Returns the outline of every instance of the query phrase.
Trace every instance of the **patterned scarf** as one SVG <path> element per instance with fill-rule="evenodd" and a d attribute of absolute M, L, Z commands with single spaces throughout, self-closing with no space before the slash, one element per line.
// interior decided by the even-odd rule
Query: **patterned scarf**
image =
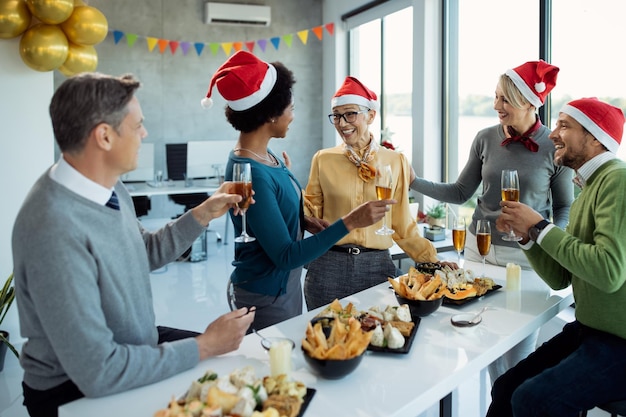
<path fill-rule="evenodd" d="M 348 159 L 358 168 L 358 175 L 364 182 L 368 182 L 376 176 L 376 169 L 371 163 L 379 147 L 378 143 L 371 137 L 370 143 L 366 149 L 362 158 L 358 154 L 350 145 L 344 144 L 345 154 Z"/>
<path fill-rule="evenodd" d="M 542 125 L 539 119 L 540 118 L 536 118 L 536 122 L 528 131 L 521 135 L 510 126 L 507 126 L 508 133 L 512 136 L 502 141 L 501 146 L 505 146 L 512 142 L 521 142 L 526 148 L 532 152 L 538 152 L 539 145 L 530 136 L 540 129 Z"/>

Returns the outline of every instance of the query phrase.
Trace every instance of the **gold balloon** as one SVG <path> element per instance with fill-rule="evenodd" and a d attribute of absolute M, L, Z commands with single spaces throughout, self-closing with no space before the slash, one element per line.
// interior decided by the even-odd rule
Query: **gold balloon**
<path fill-rule="evenodd" d="M 67 60 L 69 46 L 68 41 L 64 33 L 58 26 L 39 23 L 26 31 L 22 36 L 19 47 L 20 54 L 23 61 L 30 67 L 35 70 L 44 72 L 53 70 L 61 66 Z"/>
<path fill-rule="evenodd" d="M 13 38 L 19 36 L 27 29 L 31 22 L 31 14 L 24 0 L 0 0 L 0 38 L 7 39 Z"/>
<path fill-rule="evenodd" d="M 58 24 L 69 18 L 74 8 L 74 0 L 26 0 L 26 3 L 32 14 L 43 22 L 49 24 Z"/>
<path fill-rule="evenodd" d="M 88 6 L 79 6 L 74 8 L 74 11 L 69 18 L 60 25 L 70 41 L 76 44 L 85 45 L 94 45 L 104 40 L 108 31 L 108 24 L 105 16 L 96 8 Z"/>
<path fill-rule="evenodd" d="M 92 72 L 96 70 L 98 62 L 98 56 L 95 47 L 91 45 L 78 45 L 70 42 L 69 45 L 69 51 L 67 59 L 58 69 L 62 73 L 68 77 L 75 75 L 82 72 Z"/>

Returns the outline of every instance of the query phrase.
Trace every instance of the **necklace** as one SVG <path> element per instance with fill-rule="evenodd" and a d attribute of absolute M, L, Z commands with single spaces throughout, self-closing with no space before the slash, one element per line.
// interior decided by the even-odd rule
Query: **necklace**
<path fill-rule="evenodd" d="M 275 166 L 278 165 L 278 161 L 274 159 L 270 153 L 266 151 L 266 152 L 268 156 L 266 157 L 262 156 L 251 150 L 246 148 L 236 148 L 232 150 L 235 152 L 242 151 L 246 151 L 254 155 L 258 158 L 267 162 Z"/>

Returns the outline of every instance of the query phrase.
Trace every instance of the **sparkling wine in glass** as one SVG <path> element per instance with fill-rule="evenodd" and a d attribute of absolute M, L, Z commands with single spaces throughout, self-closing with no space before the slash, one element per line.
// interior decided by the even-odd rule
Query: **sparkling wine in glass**
<path fill-rule="evenodd" d="M 235 242 L 242 243 L 248 243 L 256 240 L 256 238 L 248 235 L 246 229 L 246 213 L 251 201 L 252 191 L 251 168 L 250 163 L 235 163 L 233 166 L 233 181 L 235 189 L 235 193 L 241 195 L 242 199 L 238 204 L 239 209 L 240 207 L 242 218 L 242 231 L 241 235 L 235 238 Z"/>
<path fill-rule="evenodd" d="M 485 259 L 490 250 L 491 244 L 491 229 L 489 221 L 485 220 L 478 220 L 477 223 L 476 233 L 477 243 L 477 247 L 479 252 L 482 257 L 483 267 L 483 272 L 482 277 L 485 278 L 485 272 L 486 268 L 485 263 Z"/>
<path fill-rule="evenodd" d="M 520 197 L 520 192 L 519 179 L 517 170 L 510 170 L 506 169 L 502 171 L 501 178 L 501 195 L 503 201 L 513 201 L 518 202 Z M 502 239 L 508 241 L 519 241 L 523 238 L 516 236 L 512 228 L 511 228 L 508 234 L 502 236 Z"/>
<path fill-rule="evenodd" d="M 458 255 L 458 260 L 459 266 L 461 263 L 461 252 L 464 250 L 466 238 L 466 226 L 465 219 L 461 217 L 456 217 L 453 222 L 452 234 L 453 240 L 453 245 Z"/>
<path fill-rule="evenodd" d="M 375 179 L 377 199 L 379 200 L 390 199 L 392 195 L 392 171 L 390 165 L 378 165 L 376 168 L 376 175 Z M 387 219 L 388 215 L 386 212 L 383 221 L 383 226 L 379 229 L 375 231 L 376 234 L 381 235 L 391 235 L 395 231 L 387 226 Z"/>

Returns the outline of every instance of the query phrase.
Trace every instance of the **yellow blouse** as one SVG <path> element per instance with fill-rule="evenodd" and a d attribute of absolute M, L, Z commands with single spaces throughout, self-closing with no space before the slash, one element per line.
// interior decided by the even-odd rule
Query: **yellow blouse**
<path fill-rule="evenodd" d="M 357 174 L 357 168 L 345 155 L 344 144 L 335 147 L 318 151 L 313 157 L 309 179 L 305 192 L 305 206 L 304 210 L 306 215 L 326 220 L 331 224 L 364 202 L 377 199 L 374 178 L 365 183 Z M 355 229 L 338 242 L 337 245 L 354 244 L 373 249 L 389 249 L 395 241 L 415 262 L 437 262 L 436 250 L 430 241 L 420 235 L 416 222 L 412 217 L 409 208 L 410 165 L 406 157 L 401 153 L 380 146 L 371 164 L 382 163 L 391 165 L 393 178 L 393 198 L 398 201 L 387 214 L 387 219 L 395 233 L 390 236 L 377 235 L 374 231 L 382 226 L 382 221 L 366 228 Z"/>

